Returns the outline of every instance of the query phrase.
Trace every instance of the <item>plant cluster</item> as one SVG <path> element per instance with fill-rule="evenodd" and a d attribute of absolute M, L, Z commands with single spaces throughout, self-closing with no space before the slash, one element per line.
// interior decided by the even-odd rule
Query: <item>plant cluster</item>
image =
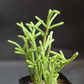
<path fill-rule="evenodd" d="M 58 73 L 61 69 L 62 68 L 68 63 L 72 61 L 78 56 L 78 52 L 75 53 L 71 58 L 67 60 L 64 56 L 63 52 L 60 49 L 60 53 L 58 53 L 54 51 L 51 50 L 51 46 L 53 41 L 54 41 L 53 36 L 53 31 L 50 31 L 50 34 L 49 31 L 50 30 L 54 28 L 63 24 L 65 23 L 63 22 L 62 22 L 52 25 L 52 23 L 55 18 L 58 14 L 59 14 L 61 13 L 57 10 L 52 10 L 50 9 L 48 13 L 48 14 L 47 18 L 46 23 L 38 17 L 36 15 L 35 17 L 38 21 L 35 25 L 33 22 L 27 23 L 26 22 L 26 26 L 28 26 L 29 30 L 24 26 L 23 22 L 19 23 L 16 24 L 20 27 L 21 27 L 24 34 L 24 36 L 22 35 L 18 35 L 19 38 L 23 39 L 24 43 L 23 47 L 22 47 L 17 43 L 13 41 L 9 40 L 7 41 L 10 43 L 14 44 L 16 46 L 15 49 L 16 50 L 15 53 L 19 54 L 23 54 L 25 57 L 27 64 L 29 73 L 33 83 L 36 84 L 42 84 L 44 78 L 45 84 L 57 84 L 57 82 L 56 81 L 59 75 L 59 73 Z M 36 39 L 40 34 L 43 38 L 43 41 L 39 40 L 39 46 L 37 46 Z M 45 32 L 40 29 L 40 25 L 43 25 L 45 29 Z M 32 75 L 31 69 L 33 69 L 33 73 Z M 50 56 L 51 53 L 54 56 Z M 43 75 L 43 79 L 42 77 Z M 39 32 L 36 32 L 37 31 Z M 30 45 L 32 46 L 29 46 Z"/>

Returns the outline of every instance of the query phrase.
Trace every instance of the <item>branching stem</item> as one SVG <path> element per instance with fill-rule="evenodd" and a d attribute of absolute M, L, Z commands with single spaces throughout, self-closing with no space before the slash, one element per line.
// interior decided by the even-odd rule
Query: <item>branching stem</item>
<path fill-rule="evenodd" d="M 38 21 L 35 25 L 33 22 L 27 23 L 26 22 L 26 26 L 30 27 L 29 28 L 29 30 L 24 26 L 22 22 L 21 23 L 17 23 L 18 26 L 21 27 L 24 34 L 24 36 L 22 35 L 18 35 L 19 38 L 23 39 L 24 43 L 23 47 L 22 47 L 17 43 L 13 41 L 9 40 L 7 41 L 10 43 L 15 45 L 16 46 L 15 49 L 16 50 L 15 53 L 19 54 L 23 54 L 26 60 L 31 79 L 34 84 L 42 84 L 43 78 L 45 82 L 45 84 L 57 84 L 57 82 L 56 82 L 59 75 L 58 73 L 64 66 L 65 65 L 70 62 L 74 60 L 78 55 L 80 53 L 76 52 L 70 59 L 67 60 L 64 56 L 63 52 L 60 49 L 60 53 L 58 53 L 54 51 L 51 50 L 51 45 L 54 40 L 52 37 L 53 37 L 53 31 L 50 32 L 50 34 L 48 34 L 50 30 L 56 27 L 64 24 L 64 22 L 62 22 L 52 25 L 52 23 L 55 18 L 59 13 L 60 15 L 60 12 L 56 10 L 52 10 L 50 9 L 48 13 L 48 14 L 47 18 L 46 23 L 38 17 L 36 15 L 35 17 Z M 41 35 L 43 39 L 44 40 L 39 40 L 39 45 L 37 45 L 36 40 L 37 37 Z M 43 25 L 45 28 L 45 32 L 39 28 L 40 25 Z M 50 54 L 54 55 L 51 58 Z M 31 69 L 33 69 L 33 75 L 31 70 Z"/>

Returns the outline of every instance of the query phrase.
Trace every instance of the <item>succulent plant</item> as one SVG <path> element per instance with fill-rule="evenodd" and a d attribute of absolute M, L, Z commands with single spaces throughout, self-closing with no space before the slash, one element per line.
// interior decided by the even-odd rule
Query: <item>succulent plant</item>
<path fill-rule="evenodd" d="M 58 14 L 59 14 L 61 13 L 57 10 L 52 10 L 50 9 L 48 13 L 48 14 L 47 18 L 46 23 L 37 16 L 34 17 L 39 21 L 35 24 L 33 22 L 27 23 L 24 25 L 28 26 L 29 29 L 28 29 L 24 26 L 23 22 L 19 23 L 16 24 L 20 27 L 21 27 L 24 34 L 24 36 L 22 35 L 18 35 L 19 38 L 23 39 L 24 43 L 23 47 L 22 47 L 17 43 L 13 41 L 9 40 L 7 41 L 10 43 L 14 44 L 16 46 L 15 49 L 16 50 L 15 53 L 24 55 L 25 57 L 28 68 L 28 70 L 30 74 L 31 79 L 34 84 L 42 84 L 44 78 L 45 84 L 57 84 L 57 82 L 56 82 L 59 75 L 59 73 L 58 73 L 64 66 L 65 65 L 70 62 L 74 60 L 78 55 L 78 52 L 75 53 L 70 59 L 66 59 L 62 51 L 60 49 L 60 53 L 58 53 L 54 51 L 51 50 L 52 42 L 54 41 L 53 36 L 53 31 L 50 31 L 50 34 L 49 31 L 50 30 L 54 28 L 64 24 L 64 22 L 60 22 L 56 24 L 52 25 L 52 23 L 55 18 Z M 43 39 L 44 40 L 39 40 L 39 46 L 37 45 L 36 40 L 37 37 L 41 35 Z M 45 33 L 44 31 L 40 29 L 40 25 L 43 25 L 45 29 Z M 33 69 L 33 75 L 31 70 L 31 69 Z M 54 56 L 50 56 L 51 53 Z M 42 77 L 43 75 L 43 79 Z M 39 32 L 36 32 L 37 31 Z M 32 46 L 29 46 L 30 45 Z"/>

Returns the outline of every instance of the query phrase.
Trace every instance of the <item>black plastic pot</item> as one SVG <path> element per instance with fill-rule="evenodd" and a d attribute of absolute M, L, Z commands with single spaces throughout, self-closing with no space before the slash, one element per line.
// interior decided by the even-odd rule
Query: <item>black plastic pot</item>
<path fill-rule="evenodd" d="M 19 79 L 19 84 L 28 84 L 32 82 L 30 78 L 30 76 L 24 76 L 26 77 L 21 77 L 23 78 Z M 65 76 L 61 73 L 59 73 L 59 78 L 63 80 L 66 84 L 73 84 L 65 77 L 67 76 Z"/>

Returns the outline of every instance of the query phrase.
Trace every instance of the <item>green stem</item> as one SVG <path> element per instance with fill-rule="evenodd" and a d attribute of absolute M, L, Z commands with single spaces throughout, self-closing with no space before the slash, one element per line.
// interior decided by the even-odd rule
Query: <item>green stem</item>
<path fill-rule="evenodd" d="M 48 60 L 50 54 L 51 44 L 50 44 L 47 51 L 47 55 L 46 56 Z"/>
<path fill-rule="evenodd" d="M 61 64 L 61 66 L 53 73 L 58 73 L 64 66 L 66 64 Z"/>
<path fill-rule="evenodd" d="M 45 48 L 46 38 L 48 34 L 48 28 L 46 28 L 45 34 L 43 40 L 43 44 L 44 54 L 45 56 Z"/>
<path fill-rule="evenodd" d="M 53 21 L 58 14 L 56 12 L 55 16 L 54 14 L 50 21 L 49 26 L 50 26 Z"/>
<path fill-rule="evenodd" d="M 42 84 L 41 80 L 39 79 L 41 79 L 39 75 L 39 72 L 37 67 L 36 65 L 34 69 L 35 69 L 34 75 L 35 73 L 35 78 L 36 84 Z"/>
<path fill-rule="evenodd" d="M 79 54 L 77 51 L 69 60 L 68 58 L 68 62 L 70 62 L 74 60 Z"/>
<path fill-rule="evenodd" d="M 33 82 L 34 82 L 34 78 L 30 68 L 28 67 L 28 72 L 29 70 L 30 77 L 32 81 Z M 27 58 L 26 60 L 28 60 Z M 28 66 L 28 62 L 27 65 Z"/>
<path fill-rule="evenodd" d="M 32 82 L 34 82 L 34 78 L 31 71 L 31 69 L 28 67 L 28 69 Z M 28 66 L 28 65 L 27 65 Z"/>
<path fill-rule="evenodd" d="M 50 83 L 53 84 L 53 68 L 52 66 L 51 75 L 51 79 Z"/>
<path fill-rule="evenodd" d="M 60 22 L 60 23 L 55 24 L 49 27 L 49 29 L 50 29 L 60 26 L 64 24 L 64 22 Z"/>

